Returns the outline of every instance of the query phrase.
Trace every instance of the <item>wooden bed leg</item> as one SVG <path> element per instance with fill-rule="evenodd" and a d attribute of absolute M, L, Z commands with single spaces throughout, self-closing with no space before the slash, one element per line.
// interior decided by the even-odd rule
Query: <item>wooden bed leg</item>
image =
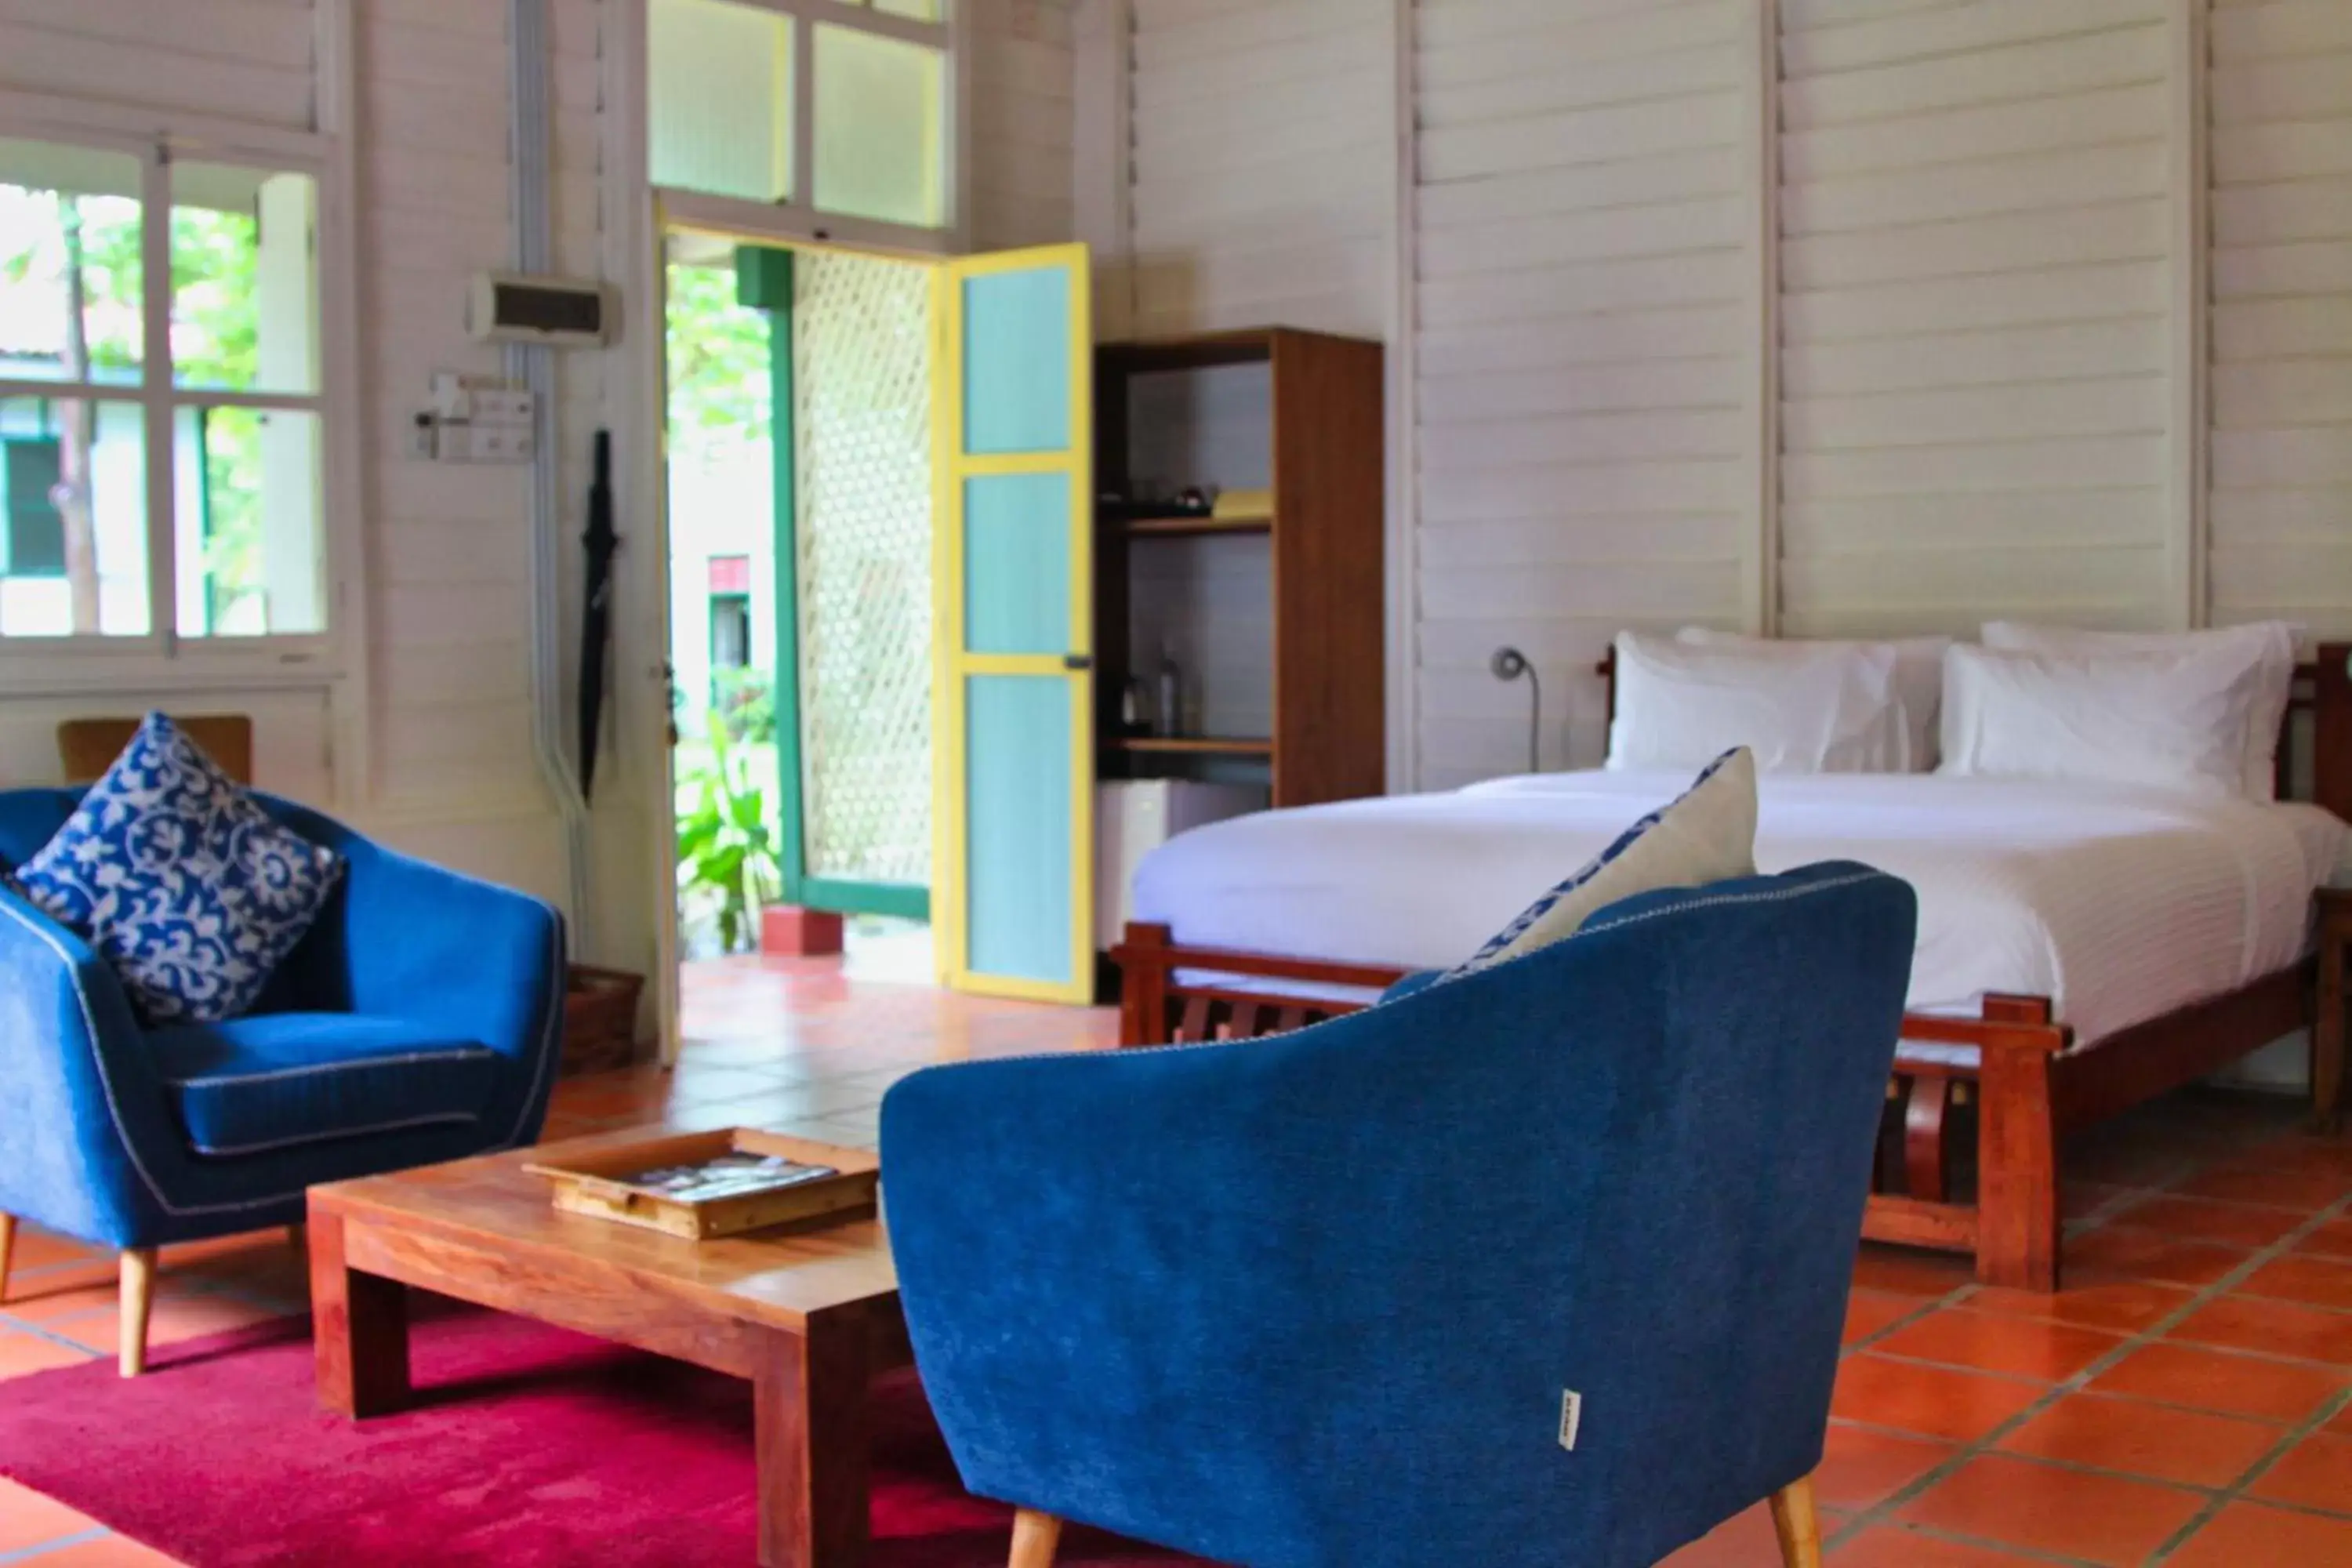
<path fill-rule="evenodd" d="M 1903 1192 L 1903 1152 L 1897 1121 L 1883 1111 L 1874 1149 L 1874 1193 L 1895 1194 Z M 1890 1076 L 1885 1091 L 1886 1104 L 1899 1113 L 1906 1101 L 1909 1079 L 1899 1074 Z"/>
<path fill-rule="evenodd" d="M 1166 1044 L 1171 1041 L 1168 999 L 1169 967 L 1166 953 L 1171 944 L 1171 930 L 1166 924 L 1132 922 L 1126 926 L 1121 942 L 1111 956 L 1121 967 L 1121 1046 L 1126 1047 Z"/>
<path fill-rule="evenodd" d="M 1980 1057 L 1977 1277 L 1981 1283 L 2047 1293 L 2058 1290 L 2060 1216 L 2052 1084 L 2052 1051 L 2030 1038 L 1986 1042 Z"/>
<path fill-rule="evenodd" d="M 1948 1162 L 1946 1131 L 1952 1098 L 1952 1080 L 1923 1074 L 1913 1077 L 1906 1104 L 1904 1132 L 1904 1167 L 1908 1195 L 1916 1200 L 1939 1203 L 1947 1201 Z"/>
<path fill-rule="evenodd" d="M 2321 925 L 2319 941 L 2317 982 L 2310 1030 L 2310 1068 L 2314 1131 L 2323 1136 L 2333 1136 L 2339 1131 L 2346 1055 L 2346 1016 L 2347 913 L 2352 911 L 2352 902 L 2345 895 L 2323 889 L 2318 895 Z"/>

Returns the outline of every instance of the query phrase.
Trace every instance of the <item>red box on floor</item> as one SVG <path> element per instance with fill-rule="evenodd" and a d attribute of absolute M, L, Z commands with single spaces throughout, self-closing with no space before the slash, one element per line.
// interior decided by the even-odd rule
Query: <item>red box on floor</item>
<path fill-rule="evenodd" d="M 761 910 L 759 947 L 762 954 L 781 956 L 824 956 L 839 954 L 844 951 L 844 919 L 840 914 L 796 906 L 771 906 Z"/>

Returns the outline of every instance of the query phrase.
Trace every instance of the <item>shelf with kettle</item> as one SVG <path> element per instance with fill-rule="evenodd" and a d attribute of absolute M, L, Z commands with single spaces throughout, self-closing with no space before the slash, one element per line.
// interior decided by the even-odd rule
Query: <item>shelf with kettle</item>
<path fill-rule="evenodd" d="M 1278 807 L 1379 794 L 1384 786 L 1382 352 L 1378 344 L 1285 328 L 1099 346 L 1096 379 L 1096 616 L 1097 750 L 1102 780 L 1191 782 L 1261 790 L 1262 805 Z"/>

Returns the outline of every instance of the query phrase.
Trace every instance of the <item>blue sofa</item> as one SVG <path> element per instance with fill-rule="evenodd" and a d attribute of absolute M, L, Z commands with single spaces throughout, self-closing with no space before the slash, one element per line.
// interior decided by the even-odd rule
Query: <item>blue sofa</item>
<path fill-rule="evenodd" d="M 19 1218 L 122 1252 L 124 1374 L 141 1371 L 156 1247 L 302 1221 L 309 1184 L 445 1161 L 536 1140 L 559 1058 L 565 970 L 562 921 L 545 903 L 382 849 L 328 818 L 287 802 L 256 796 L 278 822 L 346 857 L 343 882 L 249 1016 L 222 1024 L 146 1029 L 108 965 L 85 942 L 0 888 L 0 1295 L 5 1295 L 7 1243 Z M 0 793 L 0 865 L 21 865 L 65 823 L 80 792 L 35 789 Z"/>
<path fill-rule="evenodd" d="M 881 1118 L 885 1201 L 917 1364 L 967 1486 L 1019 1508 L 1014 1562 L 1043 1568 L 1063 1518 L 1249 1568 L 1645 1567 L 1760 1500 L 1773 1498 L 1790 1562 L 1818 1562 L 1807 1478 L 1819 1463 L 1881 1105 L 1903 1011 L 1916 912 L 1907 883 L 1844 863 L 1625 900 L 1539 952 L 1299 1032 L 1250 1042 L 984 1062 L 925 1069 L 893 1089 Z"/>

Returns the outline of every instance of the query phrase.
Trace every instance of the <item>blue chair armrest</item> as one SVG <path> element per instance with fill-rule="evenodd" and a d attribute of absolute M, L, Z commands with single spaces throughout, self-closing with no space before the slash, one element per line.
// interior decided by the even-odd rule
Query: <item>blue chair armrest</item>
<path fill-rule="evenodd" d="M 561 1022 L 566 937 L 561 914 L 541 900 L 390 850 L 309 809 L 264 796 L 278 819 L 345 858 L 345 872 L 339 889 L 264 1000 L 262 1010 L 362 1012 L 400 1016 L 452 1029 L 513 1058 L 531 1058 Z"/>
<path fill-rule="evenodd" d="M 354 1012 L 404 1018 L 489 1047 L 507 1059 L 499 1089 L 484 1117 L 504 1142 L 525 1142 L 537 1134 L 560 1054 L 567 972 L 565 930 L 560 912 L 541 900 L 390 850 L 309 809 L 269 798 L 266 803 L 280 820 L 346 858 L 343 883 L 261 1003 L 261 1011 Z"/>
<path fill-rule="evenodd" d="M 1378 1001 L 1384 1003 L 1397 1001 L 1427 989 L 1440 981 L 1446 972 L 1435 970 L 1423 970 L 1407 973 L 1391 984 L 1381 994 Z"/>
<path fill-rule="evenodd" d="M 6 889 L 0 887 L 0 1090 L 7 1108 L 0 1117 L 0 1210 L 92 1241 L 124 1246 L 142 1231 L 162 1200 L 153 1184 L 159 1173 L 167 1182 L 180 1157 L 163 1089 L 152 1068 L 128 999 L 110 965 L 84 941 Z"/>
<path fill-rule="evenodd" d="M 550 1027 L 560 1025 L 566 963 L 563 922 L 555 909 L 539 900 L 373 846 L 350 846 L 344 956 L 356 1011 L 386 1013 L 467 1026 L 480 1042 L 511 1058 L 530 1058 L 545 1044 Z"/>

